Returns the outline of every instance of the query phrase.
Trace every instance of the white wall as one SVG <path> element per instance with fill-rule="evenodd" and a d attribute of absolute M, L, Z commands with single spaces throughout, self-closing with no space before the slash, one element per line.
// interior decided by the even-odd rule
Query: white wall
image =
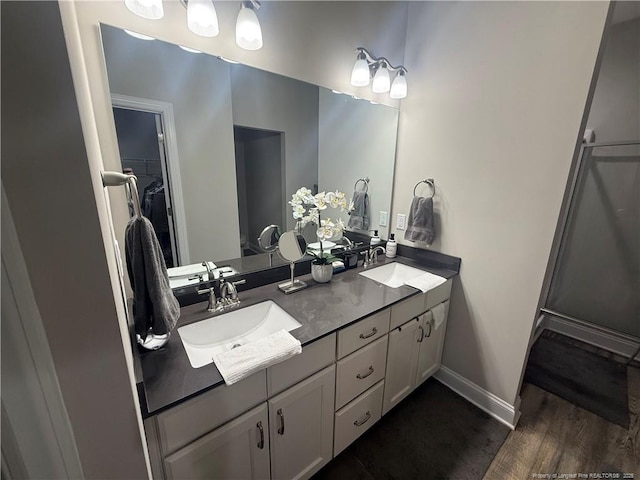
<path fill-rule="evenodd" d="M 321 88 L 319 95 L 319 179 L 320 191 L 338 190 L 347 194 L 347 199 L 351 198 L 356 180 L 369 176 L 370 182 L 368 191 L 370 202 L 370 230 L 378 229 L 382 238 L 387 239 L 388 227 L 379 226 L 379 214 L 381 210 L 390 213 L 398 119 L 398 110 L 386 106 L 376 105 L 344 95 L 337 95 L 329 90 Z M 339 215 L 347 226 L 349 216 L 344 212 Z M 363 184 L 359 183 L 358 190 L 362 190 Z M 332 211 L 330 215 L 339 216 Z"/>
<path fill-rule="evenodd" d="M 93 168 L 90 139 L 84 135 L 85 117 L 82 92 L 74 89 L 77 71 L 71 67 L 66 48 L 73 43 L 73 35 L 65 35 L 58 5 L 52 2 L 2 2 L 2 178 L 33 292 L 46 334 L 60 387 L 75 440 L 84 478 L 145 478 L 147 473 L 138 402 L 134 384 L 131 351 L 124 318 L 115 259 L 106 240 L 108 225 L 102 222 L 107 210 L 98 172 Z"/>
<path fill-rule="evenodd" d="M 284 133 L 284 191 L 285 203 L 290 200 L 291 196 L 299 187 L 306 186 L 311 189 L 318 181 L 318 88 L 313 85 L 259 70 L 237 65 L 231 67 L 233 123 L 240 126 L 280 132 Z M 290 209 L 286 209 L 284 228 L 291 229 L 295 223 Z"/>
<path fill-rule="evenodd" d="M 432 249 L 462 257 L 462 269 L 453 289 L 443 364 L 465 378 L 513 405 L 518 395 L 518 387 L 565 186 L 577 138 L 609 2 L 410 2 L 405 57 L 411 94 L 402 101 L 392 213 L 407 213 L 416 178 L 434 177 L 437 187 L 436 204 L 439 232 Z M 396 231 L 400 243 L 406 244 L 401 231 Z"/>
<path fill-rule="evenodd" d="M 640 140 L 640 18 L 634 19 L 612 25 L 609 32 L 588 121 L 587 128 L 594 130 L 596 134 L 596 142 Z"/>
<path fill-rule="evenodd" d="M 181 259 L 181 264 L 195 263 L 205 261 L 240 257 L 240 247 L 237 202 L 224 202 L 220 199 L 237 199 L 231 104 L 231 83 L 228 63 L 211 56 L 189 53 L 173 45 L 164 42 L 139 40 L 128 35 L 120 29 L 103 28 L 104 48 L 111 93 L 171 103 L 174 110 L 175 125 L 190 259 Z M 105 159 L 105 167 L 119 171 L 119 158 Z M 123 235 L 126 224 L 115 224 L 116 231 Z M 178 160 L 169 157 L 169 162 Z"/>

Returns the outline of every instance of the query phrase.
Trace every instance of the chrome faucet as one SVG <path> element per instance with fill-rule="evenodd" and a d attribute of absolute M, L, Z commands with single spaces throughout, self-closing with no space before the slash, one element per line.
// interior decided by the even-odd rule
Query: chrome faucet
<path fill-rule="evenodd" d="M 228 281 L 221 277 L 220 282 L 220 298 L 219 302 L 222 306 L 222 308 L 235 306 L 240 303 L 236 286 L 238 285 L 245 284 L 246 280 L 244 279 L 236 281 Z"/>
<path fill-rule="evenodd" d="M 376 246 L 371 248 L 367 251 L 363 252 L 364 257 L 364 261 L 363 266 L 366 267 L 372 264 L 378 263 L 377 262 L 378 251 L 383 253 L 387 252 L 383 246 Z"/>
<path fill-rule="evenodd" d="M 208 276 L 208 281 L 212 282 L 216 280 L 215 275 L 216 266 L 213 262 L 209 261 L 203 261 L 202 264 L 206 268 Z"/>

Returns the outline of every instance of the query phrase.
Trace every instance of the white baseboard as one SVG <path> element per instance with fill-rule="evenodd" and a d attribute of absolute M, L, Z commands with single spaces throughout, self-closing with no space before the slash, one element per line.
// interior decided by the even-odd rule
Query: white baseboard
<path fill-rule="evenodd" d="M 585 323 L 566 320 L 547 314 L 543 323 L 544 328 L 601 348 L 628 358 L 638 349 L 638 340 L 634 341 L 633 337 L 613 332 L 605 331 Z"/>
<path fill-rule="evenodd" d="M 519 396 L 516 405 L 511 405 L 495 395 L 463 377 L 445 366 L 442 366 L 434 376 L 439 381 L 484 411 L 497 420 L 514 430 L 520 416 L 519 406 L 520 400 Z"/>

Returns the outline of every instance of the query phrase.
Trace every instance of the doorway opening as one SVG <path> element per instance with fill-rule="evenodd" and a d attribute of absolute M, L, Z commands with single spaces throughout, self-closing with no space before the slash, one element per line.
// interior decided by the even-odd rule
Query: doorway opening
<path fill-rule="evenodd" d="M 179 261 L 169 179 L 167 166 L 162 117 L 160 113 L 150 112 L 114 106 L 113 111 L 123 173 L 135 174 L 138 180 L 139 198 L 143 215 L 151 221 L 163 253 L 167 268 L 178 266 Z"/>
<path fill-rule="evenodd" d="M 284 188 L 284 132 L 263 130 L 234 125 L 234 136 L 240 234 L 240 241 L 242 256 L 254 255 L 262 252 L 259 247 L 257 239 L 261 232 L 266 226 L 275 224 L 281 227 L 284 225 L 284 211 L 286 206 Z"/>

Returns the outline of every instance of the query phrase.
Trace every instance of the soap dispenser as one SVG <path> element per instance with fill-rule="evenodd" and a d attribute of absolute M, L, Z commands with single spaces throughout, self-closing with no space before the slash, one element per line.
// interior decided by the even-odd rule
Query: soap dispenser
<path fill-rule="evenodd" d="M 389 239 L 386 244 L 386 251 L 385 253 L 386 257 L 390 258 L 394 258 L 396 256 L 397 250 L 397 243 L 395 240 L 395 234 L 391 233 Z"/>
<path fill-rule="evenodd" d="M 381 243 L 381 239 L 378 234 L 378 230 L 374 230 L 374 236 L 371 237 L 370 241 L 370 245 L 373 246 L 377 245 Z"/>

